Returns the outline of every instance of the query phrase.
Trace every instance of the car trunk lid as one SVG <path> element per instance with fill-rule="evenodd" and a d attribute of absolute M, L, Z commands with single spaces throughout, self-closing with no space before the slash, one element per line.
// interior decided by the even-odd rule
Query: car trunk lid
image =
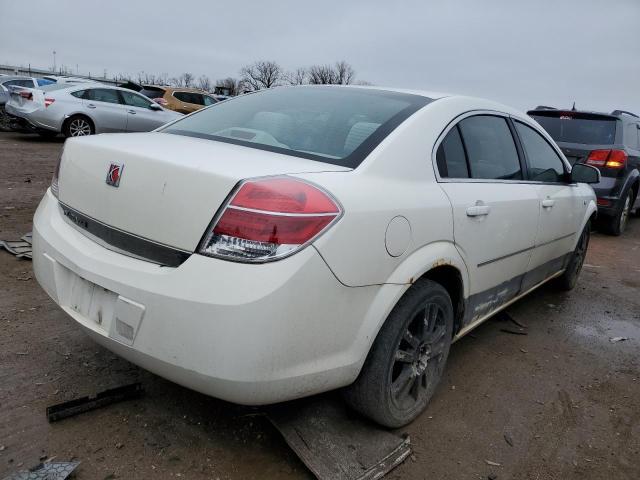
<path fill-rule="evenodd" d="M 103 224 L 154 242 L 186 251 L 194 251 L 214 216 L 236 184 L 246 178 L 299 173 L 312 173 L 326 171 L 347 171 L 351 169 L 320 162 L 209 140 L 157 132 L 136 134 L 109 134 L 69 140 L 65 146 L 59 179 L 59 198 L 62 203 Z M 108 179 L 109 172 L 118 167 L 119 171 Z"/>

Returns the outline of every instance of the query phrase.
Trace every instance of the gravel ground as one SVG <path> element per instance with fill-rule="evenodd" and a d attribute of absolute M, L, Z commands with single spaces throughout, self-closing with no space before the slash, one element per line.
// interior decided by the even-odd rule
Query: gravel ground
<path fill-rule="evenodd" d="M 639 479 L 640 471 L 640 219 L 633 219 L 625 236 L 617 238 L 594 234 L 579 286 L 571 293 L 556 293 L 552 286 L 545 286 L 508 309 L 510 316 L 526 326 L 526 335 L 511 335 L 500 330 L 515 325 L 501 317 L 491 320 L 454 345 L 443 382 L 426 413 L 402 431 L 410 434 L 415 455 L 388 476 L 393 479 L 485 479 L 494 474 L 499 479 Z M 93 343 L 49 299 L 33 279 L 30 262 L 0 252 L 0 476 L 35 465 L 42 459 L 81 460 L 76 479 L 188 478 L 193 479 L 294 479 L 312 477 L 268 422 L 251 410 L 225 403 L 179 387 L 130 364 Z M 48 141 L 32 135 L 0 133 L 0 239 L 16 239 L 31 229 L 32 214 L 49 183 L 63 140 Z M 45 406 L 133 381 L 141 381 L 148 393 L 143 399 L 115 405 L 54 424 L 46 423 Z M 628 337 L 627 341 L 611 342 L 613 337 Z"/>

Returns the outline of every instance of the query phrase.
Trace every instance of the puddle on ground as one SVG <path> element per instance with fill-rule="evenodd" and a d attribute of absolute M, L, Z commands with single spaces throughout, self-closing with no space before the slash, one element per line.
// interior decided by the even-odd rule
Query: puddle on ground
<path fill-rule="evenodd" d="M 598 339 L 604 342 L 610 342 L 610 338 L 623 337 L 629 340 L 626 341 L 636 341 L 640 340 L 640 323 L 631 321 L 609 318 L 605 318 L 596 321 L 592 324 L 579 324 L 574 327 L 575 333 L 582 337 L 586 337 L 590 339 Z"/>

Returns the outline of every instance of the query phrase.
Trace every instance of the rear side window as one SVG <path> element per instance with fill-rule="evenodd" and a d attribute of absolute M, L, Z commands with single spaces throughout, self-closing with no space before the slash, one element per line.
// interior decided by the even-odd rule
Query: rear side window
<path fill-rule="evenodd" d="M 143 89 L 139 91 L 139 93 L 151 99 L 162 98 L 166 92 L 162 89 L 158 88 L 143 88 Z"/>
<path fill-rule="evenodd" d="M 71 95 L 78 98 L 83 98 L 86 92 L 86 90 L 82 90 L 78 91 L 72 92 L 69 94 Z"/>
<path fill-rule="evenodd" d="M 438 167 L 441 178 L 469 178 L 469 172 L 465 153 L 458 127 L 456 125 L 446 136 L 440 145 L 437 152 L 436 157 Z"/>
<path fill-rule="evenodd" d="M 175 92 L 174 91 L 173 96 L 179 100 L 186 103 L 197 104 L 197 98 L 190 92 Z"/>
<path fill-rule="evenodd" d="M 8 86 L 18 86 L 22 87 L 33 88 L 34 84 L 32 80 L 30 79 L 22 79 L 18 80 L 14 80 L 8 81 L 3 84 L 5 87 Z"/>
<path fill-rule="evenodd" d="M 479 115 L 463 119 L 458 125 L 468 158 L 471 179 L 500 179 L 505 180 L 522 179 L 522 173 L 519 158 L 512 134 L 505 118 L 487 115 Z"/>
<path fill-rule="evenodd" d="M 629 147 L 633 149 L 639 149 L 640 147 L 639 137 L 638 131 L 639 133 L 639 125 L 634 123 L 630 123 L 625 127 L 624 144 Z"/>
<path fill-rule="evenodd" d="M 530 112 L 530 116 L 542 126 L 556 142 L 561 142 L 581 144 L 604 145 L 609 145 L 615 142 L 617 119 L 600 115 L 570 112 L 552 112 L 543 113 L 537 112 Z"/>
<path fill-rule="evenodd" d="M 556 152 L 540 134 L 530 127 L 520 122 L 516 121 L 515 126 L 525 152 L 528 163 L 529 171 L 529 179 L 534 181 L 551 182 L 559 182 L 563 180 L 565 172 L 563 162 Z"/>
<path fill-rule="evenodd" d="M 90 89 L 86 91 L 87 93 L 84 99 L 90 100 L 108 103 L 113 103 L 117 104 L 121 103 L 117 90 L 97 88 L 98 89 Z"/>
<path fill-rule="evenodd" d="M 205 106 L 208 106 L 218 102 L 217 101 L 217 100 L 212 97 L 205 95 L 203 95 L 204 103 Z"/>

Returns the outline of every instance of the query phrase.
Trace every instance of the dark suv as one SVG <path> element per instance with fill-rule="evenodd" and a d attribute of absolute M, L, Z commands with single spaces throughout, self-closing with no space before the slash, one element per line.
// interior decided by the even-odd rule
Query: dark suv
<path fill-rule="evenodd" d="M 609 114 L 571 110 L 559 110 L 554 108 L 540 106 L 528 112 L 554 139 L 572 165 L 577 162 L 597 167 L 601 173 L 601 182 L 592 185 L 597 196 L 598 212 L 598 225 L 606 232 L 613 235 L 620 235 L 625 229 L 629 217 L 632 211 L 640 208 L 640 199 L 638 193 L 640 182 L 640 117 L 627 111 L 616 110 Z"/>

